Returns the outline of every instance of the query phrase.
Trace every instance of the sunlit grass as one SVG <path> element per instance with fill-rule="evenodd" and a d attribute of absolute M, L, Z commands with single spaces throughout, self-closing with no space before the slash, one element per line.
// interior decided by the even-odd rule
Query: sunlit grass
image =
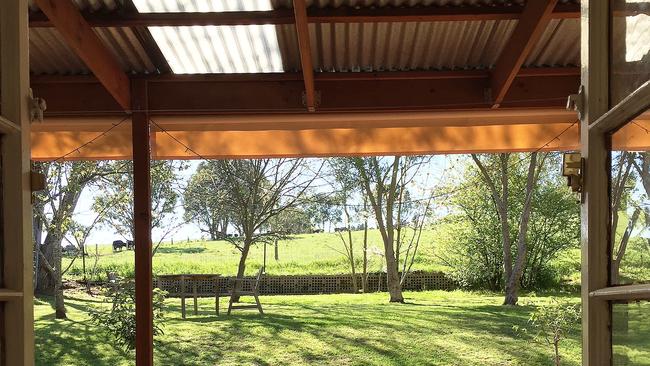
<path fill-rule="evenodd" d="M 215 316 L 213 300 L 201 299 L 199 315 L 189 313 L 187 321 L 180 318 L 179 299 L 168 299 L 165 335 L 159 338 L 155 351 L 156 365 L 551 365 L 551 349 L 526 337 L 522 338 L 512 331 L 512 325 L 525 326 L 532 307 L 503 307 L 501 295 L 460 292 L 432 292 L 406 293 L 407 304 L 389 304 L 385 293 L 358 295 L 263 296 L 262 300 L 266 314 L 262 317 L 253 310 L 239 310 L 230 315 Z M 62 321 L 53 319 L 51 304 L 38 299 L 35 310 L 37 365 L 132 365 L 133 354 L 114 347 L 110 337 L 88 322 L 87 308 L 101 305 L 100 299 L 77 293 L 67 299 L 70 320 Z M 564 365 L 580 365 L 579 323 L 562 347 Z M 546 297 L 522 298 L 522 303 L 549 301 Z"/>
<path fill-rule="evenodd" d="M 297 235 L 278 243 L 278 261 L 274 257 L 274 245 L 267 245 L 267 273 L 273 275 L 308 274 L 344 274 L 350 272 L 349 263 L 343 253 L 344 249 L 339 235 L 335 233 Z M 237 269 L 240 253 L 233 245 L 224 241 L 192 242 L 178 242 L 172 243 L 163 243 L 153 258 L 153 270 L 155 274 L 206 273 L 217 273 L 225 275 L 234 275 Z M 134 269 L 134 251 L 114 252 L 109 245 L 98 246 L 99 257 L 96 274 L 105 278 L 105 271 L 116 271 L 123 276 L 132 274 Z M 424 231 L 422 237 L 419 252 L 413 270 L 439 270 L 443 267 L 436 262 L 433 253 L 433 241 L 431 231 Z M 381 255 L 383 246 L 379 232 L 370 229 L 368 242 L 369 252 L 369 271 L 381 271 L 385 262 Z M 247 261 L 248 274 L 254 274 L 263 263 L 264 255 L 264 245 L 258 244 L 252 248 Z M 363 231 L 354 231 L 353 236 L 356 260 L 359 271 L 361 268 Z M 66 277 L 80 279 L 82 272 L 82 264 L 78 257 Z M 90 255 L 85 259 L 89 274 L 93 266 L 95 246 L 87 248 Z M 64 269 L 71 259 L 66 257 L 64 263 Z"/>

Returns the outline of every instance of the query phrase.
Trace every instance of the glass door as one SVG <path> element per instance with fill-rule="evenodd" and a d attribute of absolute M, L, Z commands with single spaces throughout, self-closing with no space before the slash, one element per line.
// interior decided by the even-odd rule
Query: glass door
<path fill-rule="evenodd" d="M 650 365 L 650 242 L 650 81 L 650 0 L 589 0 L 582 3 L 582 40 L 584 107 L 581 116 L 581 142 L 585 168 L 583 172 L 582 224 L 583 269 L 582 280 L 583 320 L 583 365 Z"/>

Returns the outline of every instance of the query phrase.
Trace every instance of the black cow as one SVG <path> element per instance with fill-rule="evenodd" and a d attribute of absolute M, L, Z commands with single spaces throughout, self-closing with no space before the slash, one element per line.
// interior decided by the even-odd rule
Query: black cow
<path fill-rule="evenodd" d="M 133 250 L 135 249 L 135 245 L 134 241 L 130 240 L 129 241 L 128 239 L 126 244 L 127 250 Z"/>
<path fill-rule="evenodd" d="M 312 233 L 322 233 L 325 231 L 322 229 L 314 229 L 313 228 Z"/>
<path fill-rule="evenodd" d="M 120 250 L 120 251 L 124 248 L 128 248 L 127 243 L 121 240 L 116 240 L 112 242 L 113 247 L 113 251 L 117 251 Z"/>
<path fill-rule="evenodd" d="M 346 227 L 336 227 L 334 231 L 337 232 L 343 232 L 348 230 L 348 228 Z"/>

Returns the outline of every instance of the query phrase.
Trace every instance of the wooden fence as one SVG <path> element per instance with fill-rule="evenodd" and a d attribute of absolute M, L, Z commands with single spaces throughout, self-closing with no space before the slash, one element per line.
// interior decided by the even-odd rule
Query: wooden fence
<path fill-rule="evenodd" d="M 264 275 L 260 282 L 260 293 L 265 295 L 286 294 L 324 294 L 347 293 L 352 292 L 352 275 L 286 275 L 280 276 Z M 453 290 L 456 286 L 454 282 L 440 272 L 429 272 L 415 271 L 406 276 L 402 289 L 415 291 L 428 290 Z M 185 275 L 186 289 L 193 288 L 196 284 L 197 291 L 200 296 L 213 296 L 218 285 L 219 292 L 226 292 L 232 277 L 219 277 L 215 279 L 208 279 L 204 276 Z M 170 293 L 173 298 L 180 292 L 181 284 L 178 279 L 161 276 L 155 280 L 155 286 Z M 368 273 L 368 292 L 386 291 L 386 274 L 381 272 Z M 357 274 L 357 285 L 360 290 L 362 274 Z"/>

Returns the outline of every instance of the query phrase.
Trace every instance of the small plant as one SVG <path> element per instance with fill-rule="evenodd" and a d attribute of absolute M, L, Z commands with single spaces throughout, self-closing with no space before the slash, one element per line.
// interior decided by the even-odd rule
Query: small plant
<path fill-rule="evenodd" d="M 90 310 L 91 321 L 99 326 L 114 337 L 118 345 L 129 351 L 135 349 L 136 332 L 135 307 L 135 286 L 133 280 L 122 280 L 117 282 L 108 290 L 104 301 L 112 305 Z M 153 290 L 154 336 L 163 334 L 162 325 L 164 318 L 164 313 L 163 311 L 166 292 L 156 288 Z"/>
<path fill-rule="evenodd" d="M 561 366 L 561 357 L 559 351 L 560 343 L 566 336 L 569 331 L 579 322 L 581 315 L 581 305 L 564 300 L 559 300 L 555 298 L 551 298 L 550 303 L 538 306 L 534 312 L 530 315 L 528 322 L 529 327 L 534 333 L 534 339 L 547 344 L 553 347 L 554 355 L 554 362 L 555 366 Z M 518 333 L 528 333 L 529 329 L 513 326 L 513 330 Z"/>

